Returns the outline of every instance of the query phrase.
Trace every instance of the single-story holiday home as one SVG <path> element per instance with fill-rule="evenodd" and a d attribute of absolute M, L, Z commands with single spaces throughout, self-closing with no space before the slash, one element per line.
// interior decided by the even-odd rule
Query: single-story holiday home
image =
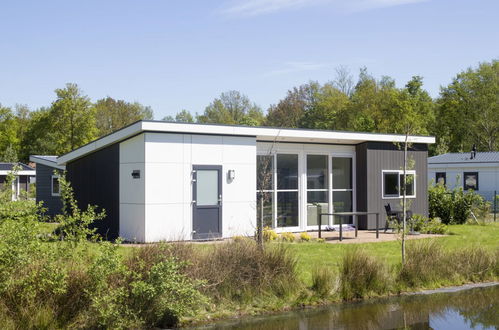
<path fill-rule="evenodd" d="M 145 242 L 218 238 L 254 234 L 257 221 L 257 186 L 264 190 L 270 198 L 264 203 L 265 220 L 278 231 L 301 231 L 317 229 L 317 202 L 325 212 L 360 211 L 380 212 L 384 220 L 384 206 L 389 202 L 394 209 L 400 206 L 403 157 L 400 147 L 406 136 L 390 134 L 378 134 L 302 129 L 291 129 L 150 121 L 139 121 L 59 157 L 57 161 L 59 166 L 65 166 L 76 197 L 82 207 L 92 203 L 106 209 L 107 218 L 98 222 L 98 231 L 110 239 L 120 236 L 129 241 Z M 436 141 L 433 137 L 409 136 L 410 147 L 409 156 L 413 161 L 407 186 L 407 193 L 412 201 L 411 208 L 414 213 L 427 214 L 427 145 Z M 269 169 L 266 173 L 271 179 L 262 187 L 257 185 L 257 167 L 265 163 Z M 359 220 L 359 229 L 374 229 L 376 216 L 368 215 Z M 333 225 L 334 219 L 326 217 L 324 224 Z"/>
<path fill-rule="evenodd" d="M 473 190 L 480 194 L 488 201 L 492 201 L 495 194 L 499 194 L 499 152 L 477 152 L 472 150 L 470 153 L 448 153 L 428 158 L 428 178 L 430 184 L 441 183 L 452 189 L 456 187 L 463 187 L 464 190 Z"/>
<path fill-rule="evenodd" d="M 36 202 L 43 202 L 43 207 L 47 209 L 46 214 L 49 216 L 53 217 L 61 212 L 62 206 L 60 195 L 59 176 L 65 170 L 65 166 L 57 165 L 57 156 L 45 155 L 30 155 L 30 161 L 36 163 L 36 176 L 37 180 L 36 195 Z"/>
<path fill-rule="evenodd" d="M 21 163 L 0 163 L 0 190 L 2 190 L 7 180 L 7 176 L 14 171 L 15 175 L 15 179 L 11 182 L 12 200 L 17 200 L 23 192 L 28 193 L 30 190 L 30 183 L 33 183 L 35 180 L 35 169 L 25 164 Z M 15 172 L 14 170 L 17 165 L 17 169 Z"/>

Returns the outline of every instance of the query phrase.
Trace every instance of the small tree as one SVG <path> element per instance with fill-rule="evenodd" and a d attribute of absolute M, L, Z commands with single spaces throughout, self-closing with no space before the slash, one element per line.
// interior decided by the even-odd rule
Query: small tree
<path fill-rule="evenodd" d="M 403 151 L 403 178 L 401 184 L 402 194 L 403 192 L 402 203 L 403 220 L 402 227 L 402 247 L 401 251 L 402 257 L 402 264 L 405 264 L 405 241 L 407 218 L 407 185 L 408 183 L 407 174 L 409 162 L 408 157 L 408 149 L 412 147 L 412 142 L 408 140 L 410 135 L 427 133 L 426 128 L 426 124 L 429 114 L 431 114 L 433 105 L 427 92 L 422 89 L 422 78 L 416 76 L 409 81 L 404 89 L 397 91 L 395 106 L 387 113 L 387 122 L 391 122 L 392 128 L 395 132 L 404 135 L 404 140 L 401 147 Z"/>
<path fill-rule="evenodd" d="M 73 188 L 68 180 L 67 182 L 64 171 L 63 175 L 59 175 L 59 182 L 61 194 L 61 198 L 63 205 L 62 210 L 62 214 L 56 216 L 56 221 L 61 224 L 58 228 L 60 239 L 68 241 L 75 245 L 80 242 L 88 239 L 92 240 L 96 240 L 100 237 L 96 232 L 97 229 L 91 227 L 94 221 L 103 219 L 106 215 L 103 209 L 99 214 L 96 210 L 98 206 L 88 205 L 86 210 L 82 211 L 79 207 L 74 195 Z M 58 174 L 56 171 L 54 174 Z"/>

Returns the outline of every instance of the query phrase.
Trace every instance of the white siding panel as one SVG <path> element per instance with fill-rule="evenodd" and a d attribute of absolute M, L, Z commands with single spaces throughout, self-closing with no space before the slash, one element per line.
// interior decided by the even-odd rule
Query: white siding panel
<path fill-rule="evenodd" d="M 256 164 L 254 161 L 253 164 L 224 164 L 223 169 L 223 202 L 244 202 L 256 200 Z M 232 182 L 228 179 L 227 174 L 229 170 L 235 170 L 235 178 Z"/>
<path fill-rule="evenodd" d="M 223 211 L 224 215 L 222 224 L 223 228 L 223 237 L 225 238 L 235 236 L 254 236 L 256 225 L 256 211 L 255 207 L 256 203 L 240 202 L 225 202 L 223 205 Z"/>
<path fill-rule="evenodd" d="M 182 134 L 172 134 L 150 133 L 146 133 L 147 162 L 150 163 L 183 163 L 183 150 L 184 138 Z"/>
<path fill-rule="evenodd" d="M 143 163 L 145 160 L 145 154 L 144 133 L 125 141 L 120 143 L 120 164 L 127 163 Z"/>
<path fill-rule="evenodd" d="M 208 165 L 223 164 L 223 136 L 212 136 L 192 135 L 192 149 L 191 154 L 192 160 L 192 164 L 202 165 L 204 164 Z"/>
<path fill-rule="evenodd" d="M 145 242 L 145 204 L 126 204 L 122 203 L 120 206 L 120 218 L 119 235 L 127 241 L 134 242 Z"/>
<path fill-rule="evenodd" d="M 146 242 L 169 241 L 183 240 L 190 239 L 191 236 L 192 226 L 189 222 L 184 220 L 184 211 L 183 204 L 148 204 L 146 207 Z"/>
<path fill-rule="evenodd" d="M 165 163 L 148 163 L 146 165 L 146 188 L 147 186 L 146 199 L 148 204 L 169 204 L 184 203 L 183 187 L 188 182 L 185 177 L 185 166 L 180 163 L 173 164 Z"/>
<path fill-rule="evenodd" d="M 120 143 L 119 187 L 120 189 L 119 195 L 120 205 L 119 235 L 127 241 L 141 242 L 145 241 L 145 166 L 144 168 L 145 155 L 144 134 L 142 134 Z M 139 179 L 133 179 L 131 174 L 133 170 L 139 170 L 141 174 Z"/>
<path fill-rule="evenodd" d="M 144 163 L 126 163 L 124 164 L 120 164 L 120 204 L 124 203 L 143 204 L 145 203 L 145 179 L 146 175 Z M 132 178 L 132 173 L 135 169 L 140 171 L 140 178 L 136 179 Z"/>

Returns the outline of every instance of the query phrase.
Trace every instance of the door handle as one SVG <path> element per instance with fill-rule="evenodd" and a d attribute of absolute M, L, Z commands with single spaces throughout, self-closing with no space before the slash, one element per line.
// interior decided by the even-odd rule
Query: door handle
<path fill-rule="evenodd" d="M 218 200 L 219 205 L 222 205 L 222 196 L 220 193 Z"/>

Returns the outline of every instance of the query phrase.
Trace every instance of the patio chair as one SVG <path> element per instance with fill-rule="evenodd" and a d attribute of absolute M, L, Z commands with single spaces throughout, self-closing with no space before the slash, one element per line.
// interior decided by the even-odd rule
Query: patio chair
<path fill-rule="evenodd" d="M 403 219 L 403 213 L 402 211 L 392 210 L 391 207 L 390 203 L 385 204 L 385 210 L 387 215 L 384 232 L 385 232 L 385 234 L 389 227 L 389 222 L 392 221 L 397 221 L 398 224 L 402 223 Z M 407 220 L 411 219 L 413 214 L 411 210 L 406 210 L 406 214 Z"/>

